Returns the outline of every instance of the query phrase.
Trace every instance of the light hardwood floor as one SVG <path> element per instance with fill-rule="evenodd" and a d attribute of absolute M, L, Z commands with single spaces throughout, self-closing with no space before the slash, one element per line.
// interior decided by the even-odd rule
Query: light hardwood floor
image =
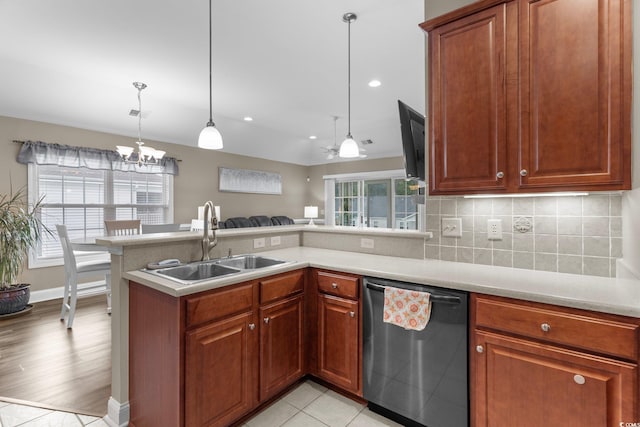
<path fill-rule="evenodd" d="M 64 322 L 59 320 L 61 300 L 36 303 L 30 313 L 22 316 L 0 320 L 0 397 L 24 400 L 74 412 L 100 416 L 106 413 L 111 384 L 111 327 L 110 316 L 106 314 L 106 296 L 97 296 L 79 299 L 73 329 L 67 330 Z"/>

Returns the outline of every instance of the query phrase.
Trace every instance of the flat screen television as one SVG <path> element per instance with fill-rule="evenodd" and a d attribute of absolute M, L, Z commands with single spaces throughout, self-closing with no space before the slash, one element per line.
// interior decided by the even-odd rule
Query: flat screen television
<path fill-rule="evenodd" d="M 398 99 L 399 112 L 403 150 L 404 163 L 407 178 L 414 178 L 422 181 L 426 181 L 425 153 L 425 117 Z"/>

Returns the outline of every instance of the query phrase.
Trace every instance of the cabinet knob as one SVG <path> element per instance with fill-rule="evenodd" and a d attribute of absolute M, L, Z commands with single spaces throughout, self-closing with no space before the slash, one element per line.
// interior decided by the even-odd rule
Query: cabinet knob
<path fill-rule="evenodd" d="M 265 324 L 268 324 L 270 319 L 269 317 L 265 317 L 263 320 Z"/>
<path fill-rule="evenodd" d="M 337 289 L 338 288 L 338 284 L 336 283 L 332 283 L 332 285 L 331 285 L 333 289 Z"/>
<path fill-rule="evenodd" d="M 544 332 L 549 332 L 551 328 L 551 327 L 548 323 L 545 323 L 541 324 L 541 330 Z"/>
<path fill-rule="evenodd" d="M 476 351 L 479 353 L 483 353 L 484 351 L 484 349 L 482 345 L 477 345 L 476 347 Z"/>
<path fill-rule="evenodd" d="M 254 330 L 255 328 L 255 324 L 253 323 L 251 323 L 248 325 L 250 330 Z"/>
<path fill-rule="evenodd" d="M 350 311 L 349 314 L 349 316 L 353 318 L 354 316 L 355 318 L 355 313 L 354 311 Z"/>
<path fill-rule="evenodd" d="M 498 172 L 497 172 L 496 176 L 499 180 L 500 179 L 504 178 L 504 172 L 500 171 Z"/>
<path fill-rule="evenodd" d="M 522 169 L 520 172 L 520 174 L 523 178 L 524 177 L 528 175 L 528 171 L 526 169 Z"/>
<path fill-rule="evenodd" d="M 585 379 L 582 375 L 576 374 L 573 378 L 575 383 L 581 385 L 585 384 L 586 380 Z"/>

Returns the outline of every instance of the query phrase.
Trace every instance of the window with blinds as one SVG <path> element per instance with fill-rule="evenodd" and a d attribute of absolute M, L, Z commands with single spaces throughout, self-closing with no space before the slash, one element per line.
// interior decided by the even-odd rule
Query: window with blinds
<path fill-rule="evenodd" d="M 30 258 L 30 267 L 62 264 L 62 250 L 57 236 L 55 224 L 66 224 L 71 239 L 100 236 L 104 235 L 104 220 L 140 219 L 143 224 L 173 223 L 173 212 L 171 203 L 173 184 L 173 176 L 168 174 L 157 174 L 65 167 L 54 165 L 41 165 L 29 164 L 29 194 L 32 202 L 44 196 L 41 211 L 42 222 L 52 231 L 52 235 L 44 234 L 41 244 Z"/>

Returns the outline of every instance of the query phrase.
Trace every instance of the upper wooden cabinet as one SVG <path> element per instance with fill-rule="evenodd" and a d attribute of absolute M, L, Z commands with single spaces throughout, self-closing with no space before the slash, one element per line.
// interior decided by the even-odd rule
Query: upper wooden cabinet
<path fill-rule="evenodd" d="M 429 33 L 429 118 L 430 194 L 504 193 L 567 190 L 611 190 L 630 189 L 631 183 L 631 23 L 630 0 L 485 0 L 423 23 L 421 27 Z"/>

